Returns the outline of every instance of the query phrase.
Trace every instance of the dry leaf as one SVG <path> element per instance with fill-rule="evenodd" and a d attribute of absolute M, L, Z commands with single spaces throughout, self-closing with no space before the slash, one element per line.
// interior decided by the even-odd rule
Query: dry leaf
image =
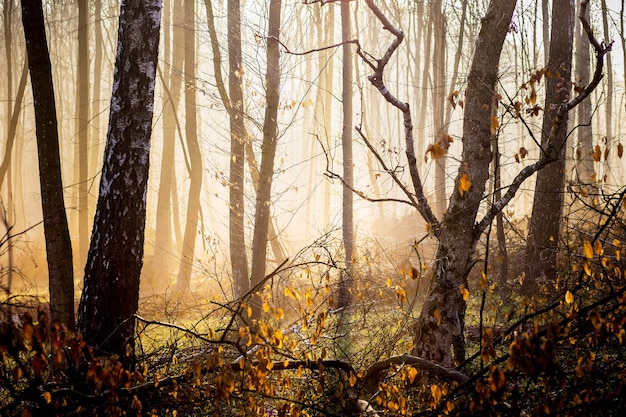
<path fill-rule="evenodd" d="M 468 175 L 464 173 L 459 180 L 458 189 L 459 195 L 462 197 L 468 192 L 471 186 L 471 182 L 469 179 Z"/>

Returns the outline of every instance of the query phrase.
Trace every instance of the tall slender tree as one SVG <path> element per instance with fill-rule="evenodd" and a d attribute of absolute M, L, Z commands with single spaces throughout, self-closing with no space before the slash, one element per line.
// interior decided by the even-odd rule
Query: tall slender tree
<path fill-rule="evenodd" d="M 593 132 L 591 123 L 592 117 L 592 103 L 590 98 L 586 98 L 579 106 L 577 110 L 577 141 L 575 153 L 575 159 L 576 163 L 575 168 L 576 181 L 583 187 L 593 187 L 593 183 L 591 179 L 594 172 L 593 148 Z M 575 84 L 579 86 L 583 86 L 588 84 L 590 79 L 590 44 L 580 20 L 576 20 L 576 25 L 575 44 L 575 61 L 576 71 Z M 587 18 L 590 10 L 586 9 Z"/>
<path fill-rule="evenodd" d="M 138 307 L 140 274 L 143 262 L 148 174 L 154 98 L 154 92 L 159 42 L 161 11 L 161 0 L 122 0 L 119 20 L 118 41 L 107 137 L 97 205 L 84 279 L 84 286 L 79 307 L 78 327 L 87 341 L 105 351 L 117 354 L 127 359 L 128 346 L 132 347 L 134 327 L 134 316 Z"/>
<path fill-rule="evenodd" d="M 64 323 L 69 327 L 74 327 L 74 294 L 72 250 L 63 194 L 55 98 L 50 58 L 47 43 L 42 4 L 41 0 L 23 0 L 21 4 L 23 22 L 35 111 L 35 116 L 41 197 L 49 279 L 50 307 L 51 317 Z"/>
<path fill-rule="evenodd" d="M 268 33 L 266 40 L 267 47 L 266 56 L 266 105 L 263 129 L 263 139 L 261 151 L 260 179 L 255 208 L 255 220 L 253 236 L 251 274 L 250 282 L 251 288 L 255 288 L 265 276 L 271 194 L 278 132 L 278 115 L 280 76 L 280 57 L 279 44 L 282 0 L 270 0 L 269 7 Z M 253 297 L 252 309 L 254 318 L 259 319 L 261 312 L 260 297 Z"/>
<path fill-rule="evenodd" d="M 173 217 L 173 212 L 172 208 L 178 205 L 173 196 L 173 192 L 176 188 L 176 177 L 175 146 L 178 121 L 177 117 L 180 101 L 182 81 L 182 75 L 180 66 L 184 64 L 185 57 L 184 48 L 177 47 L 184 43 L 185 33 L 182 16 L 184 9 L 182 1 L 166 0 L 168 12 L 163 18 L 164 48 L 162 72 L 161 80 L 165 94 L 164 99 L 163 118 L 162 153 L 160 166 L 159 189 L 156 212 L 156 232 L 153 259 L 153 270 L 156 275 L 150 277 L 150 284 L 156 290 L 167 284 L 169 276 L 162 276 L 170 271 L 174 259 L 173 229 L 173 222 L 177 225 L 178 219 Z M 164 13 L 166 8 L 164 4 Z"/>
<path fill-rule="evenodd" d="M 202 155 L 198 139 L 197 124 L 196 75 L 196 39 L 195 28 L 196 24 L 195 7 L 195 0 L 184 2 L 185 24 L 184 48 L 185 52 L 184 72 L 185 88 L 184 92 L 185 102 L 185 132 L 189 161 L 189 171 L 190 181 L 181 258 L 176 287 L 177 292 L 185 292 L 189 290 L 195 250 L 195 246 L 198 227 L 198 220 L 200 216 L 200 197 L 202 185 Z"/>
<path fill-rule="evenodd" d="M 557 268 L 556 260 L 559 240 L 564 196 L 563 192 L 565 177 L 565 160 L 568 114 L 566 113 L 555 137 L 550 137 L 550 132 L 557 116 L 557 112 L 562 103 L 569 101 L 571 90 L 571 76 L 575 5 L 574 0 L 557 0 L 553 3 L 549 60 L 547 68 L 551 71 L 546 77 L 546 97 L 541 139 L 542 153 L 546 148 L 551 140 L 563 145 L 558 150 L 556 160 L 538 172 L 527 241 L 526 254 L 527 275 L 524 284 L 525 291 L 531 293 L 536 287 L 536 281 L 542 277 L 550 282 L 555 281 Z"/>
<path fill-rule="evenodd" d="M 77 116 L 75 120 L 77 144 L 75 148 L 75 181 L 78 191 L 78 234 L 79 238 L 77 260 L 81 266 L 86 259 L 89 242 L 88 217 L 89 213 L 88 206 L 89 186 L 88 182 L 89 140 L 89 89 L 90 85 L 89 60 L 89 36 L 88 13 L 88 0 L 78 0 L 78 43 L 76 93 L 76 112 Z"/>
<path fill-rule="evenodd" d="M 341 2 L 342 40 L 343 44 L 342 49 L 343 62 L 342 73 L 342 115 L 343 119 L 342 128 L 343 183 L 342 206 L 342 227 L 345 256 L 345 269 L 340 279 L 338 307 L 347 307 L 351 301 L 351 288 L 353 284 L 354 274 L 353 259 L 355 255 L 354 223 L 353 216 L 353 203 L 354 169 L 352 138 L 353 124 L 353 83 L 352 44 L 348 42 L 351 38 L 352 34 L 349 2 Z"/>

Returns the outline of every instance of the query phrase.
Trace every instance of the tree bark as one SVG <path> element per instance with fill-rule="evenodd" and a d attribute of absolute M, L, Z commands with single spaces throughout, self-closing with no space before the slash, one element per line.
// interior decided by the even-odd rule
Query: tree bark
<path fill-rule="evenodd" d="M 278 112 L 280 79 L 279 50 L 280 21 L 281 17 L 281 0 L 270 0 L 267 44 L 266 95 L 266 108 L 263 129 L 262 157 L 261 159 L 259 189 L 257 195 L 255 207 L 255 222 L 253 236 L 251 273 L 250 284 L 252 288 L 261 282 L 265 275 L 268 227 L 270 215 L 271 189 L 273 177 L 278 128 L 277 122 Z M 261 312 L 261 298 L 255 295 L 252 299 L 252 319 L 259 319 Z"/>
<path fill-rule="evenodd" d="M 134 330 L 134 316 L 138 307 L 140 275 L 143 261 L 149 159 L 161 13 L 161 0 L 122 0 L 119 21 L 118 42 L 107 138 L 98 199 L 87 264 L 85 270 L 84 286 L 79 308 L 78 327 L 87 342 L 96 346 L 104 351 L 117 354 L 126 359 L 132 350 Z"/>
<path fill-rule="evenodd" d="M 47 43 L 42 5 L 41 0 L 23 0 L 21 4 L 22 16 L 34 103 L 42 208 L 49 278 L 50 305 L 51 319 L 65 323 L 69 328 L 74 328 L 74 297 L 72 251 L 63 195 L 56 109 L 51 66 Z"/>
<path fill-rule="evenodd" d="M 75 136 L 78 142 L 75 151 L 75 180 L 78 190 L 78 246 L 77 261 L 78 265 L 83 265 L 86 259 L 89 242 L 88 217 L 89 213 L 88 206 L 88 194 L 89 189 L 88 176 L 89 146 L 89 81 L 90 77 L 89 70 L 89 42 L 88 7 L 87 0 L 78 0 L 78 39 L 76 107 Z"/>
<path fill-rule="evenodd" d="M 431 288 L 414 327 L 415 332 L 413 354 L 449 367 L 453 364 L 451 345 L 455 346 L 455 360 L 460 363 L 464 356 L 463 341 L 464 319 L 466 304 L 462 296 L 461 287 L 467 285 L 467 277 L 473 265 L 471 257 L 479 237 L 475 235 L 474 224 L 489 174 L 489 167 L 492 157 L 490 140 L 491 136 L 491 107 L 497 80 L 499 59 L 515 6 L 516 0 L 493 0 L 489 7 L 476 42 L 475 53 L 468 78 L 463 129 L 464 146 L 454 192 L 450 197 L 449 207 L 438 234 L 440 244 L 437 252 L 435 270 Z M 462 179 L 470 180 L 471 185 L 467 191 L 462 192 L 458 186 Z"/>
<path fill-rule="evenodd" d="M 612 147 L 614 141 L 613 130 L 613 111 L 614 89 L 612 57 L 609 53 L 606 58 L 606 91 L 607 91 L 605 107 L 605 132 L 604 145 L 606 152 L 609 152 Z M 601 0 L 603 32 L 604 38 L 607 43 L 610 42 L 611 36 L 609 29 L 608 12 L 606 0 Z M 604 153 L 602 163 L 602 167 L 599 171 L 597 179 L 598 183 L 604 183 L 608 180 L 610 167 L 608 157 L 611 153 Z M 616 184 L 621 187 L 624 184 Z"/>
<path fill-rule="evenodd" d="M 446 100 L 446 61 L 445 57 L 446 43 L 446 33 L 445 18 L 443 12 L 443 2 L 439 0 L 431 3 L 431 14 L 433 21 L 434 43 L 432 71 L 434 75 L 433 80 L 433 123 L 434 129 L 433 134 L 433 143 L 442 143 L 442 135 L 446 134 L 445 117 L 444 112 Z M 446 157 L 444 153 L 440 158 L 433 160 L 435 174 L 434 175 L 435 190 L 434 191 L 434 208 L 435 214 L 438 218 L 442 218 L 446 210 Z"/>
<path fill-rule="evenodd" d="M 228 0 L 228 57 L 229 67 L 228 84 L 230 100 L 230 109 L 229 113 L 230 123 L 230 185 L 229 222 L 230 252 L 232 271 L 236 297 L 241 297 L 250 289 L 249 281 L 244 228 L 244 182 L 245 142 L 249 140 L 247 136 L 244 121 L 244 99 L 242 87 L 243 75 L 241 35 L 241 6 L 239 0 Z"/>
<path fill-rule="evenodd" d="M 575 170 L 576 182 L 582 187 L 586 187 L 589 192 L 589 187 L 593 187 L 591 178 L 594 171 L 593 148 L 592 109 L 591 99 L 587 98 L 581 102 L 577 110 L 577 143 L 575 153 Z M 590 79 L 590 43 L 580 21 L 576 19 L 576 46 L 575 53 L 576 77 L 575 82 L 577 86 L 584 86 L 588 84 Z M 589 16 L 589 12 L 586 8 L 587 19 Z"/>
<path fill-rule="evenodd" d="M 523 286 L 525 292 L 531 294 L 536 288 L 537 280 L 545 279 L 549 282 L 555 282 L 557 269 L 556 262 L 564 197 L 563 191 L 565 176 L 565 158 L 567 131 L 567 112 L 554 138 L 549 137 L 551 128 L 554 124 L 558 108 L 569 100 L 571 88 L 571 75 L 575 6 L 574 0 L 555 0 L 553 7 L 550 57 L 547 68 L 553 75 L 546 74 L 546 98 L 541 141 L 542 153 L 547 147 L 549 142 L 554 140 L 561 145 L 557 150 L 556 160 L 538 172 L 526 248 L 526 259 L 527 273 Z"/>
<path fill-rule="evenodd" d="M 338 307 L 348 307 L 351 302 L 351 289 L 353 285 L 354 273 L 353 258 L 355 253 L 353 207 L 354 168 L 352 142 L 353 114 L 353 73 L 351 44 L 347 42 L 351 39 L 351 31 L 350 6 L 349 2 L 341 2 L 342 40 L 343 44 L 342 49 L 343 60 L 342 77 L 342 109 L 343 113 L 342 138 L 343 173 L 342 216 L 342 227 L 345 256 L 345 269 L 341 275 L 339 284 Z"/>

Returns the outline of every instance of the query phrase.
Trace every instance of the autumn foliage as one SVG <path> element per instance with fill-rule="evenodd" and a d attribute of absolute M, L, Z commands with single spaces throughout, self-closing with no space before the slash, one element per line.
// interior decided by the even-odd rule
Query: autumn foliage
<path fill-rule="evenodd" d="M 315 267 L 324 257 L 312 255 L 315 262 L 293 273 L 291 284 L 276 292 L 268 283 L 262 295 L 263 321 L 253 322 L 247 299 L 225 304 L 209 302 L 190 327 L 171 323 L 158 316 L 159 307 L 147 312 L 152 318 L 137 317 L 136 361 L 129 370 L 118 357 L 99 352 L 59 323 L 51 323 L 43 308 L 36 314 L 5 304 L 5 318 L 0 339 L 1 363 L 0 414 L 4 415 L 251 415 L 312 416 L 360 415 L 407 415 L 573 415 L 618 415 L 625 410 L 626 356 L 626 290 L 623 241 L 626 233 L 620 214 L 624 209 L 620 195 L 589 231 L 572 238 L 570 253 L 562 253 L 560 279 L 531 299 L 515 294 L 516 282 L 500 293 L 489 272 L 471 279 L 469 288 L 460 289 L 469 303 L 472 318 L 467 322 L 481 330 L 479 339 L 471 335 L 475 328 L 468 328 L 467 349 L 471 356 L 452 370 L 403 353 L 411 350 L 406 325 L 420 293 L 419 282 L 427 271 L 428 265 L 408 266 L 392 274 L 377 269 L 373 255 L 359 263 L 360 284 L 355 289 L 355 305 L 348 311 L 335 310 L 335 289 L 330 280 Z M 489 312 L 489 305 L 508 313 L 503 315 Z M 483 295 L 489 301 L 484 308 L 478 304 Z M 318 282 L 312 288 L 304 282 Z"/>

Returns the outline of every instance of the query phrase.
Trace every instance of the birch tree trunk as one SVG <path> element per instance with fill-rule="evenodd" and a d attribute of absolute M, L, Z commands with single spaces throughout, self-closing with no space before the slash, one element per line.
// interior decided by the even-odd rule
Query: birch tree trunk
<path fill-rule="evenodd" d="M 63 194 L 56 108 L 51 65 L 47 43 L 42 4 L 41 0 L 23 0 L 21 4 L 22 16 L 34 103 L 41 197 L 47 260 L 48 265 L 51 319 L 60 321 L 72 329 L 74 326 L 74 296 L 72 250 Z"/>
<path fill-rule="evenodd" d="M 138 307 L 140 275 L 143 262 L 145 229 L 146 203 L 156 70 L 157 66 L 161 11 L 161 0 L 122 0 L 119 21 L 118 42 L 108 131 L 98 199 L 87 264 L 85 270 L 84 286 L 79 308 L 78 327 L 87 342 L 106 352 L 115 353 L 126 359 L 133 345 L 134 317 Z"/>

